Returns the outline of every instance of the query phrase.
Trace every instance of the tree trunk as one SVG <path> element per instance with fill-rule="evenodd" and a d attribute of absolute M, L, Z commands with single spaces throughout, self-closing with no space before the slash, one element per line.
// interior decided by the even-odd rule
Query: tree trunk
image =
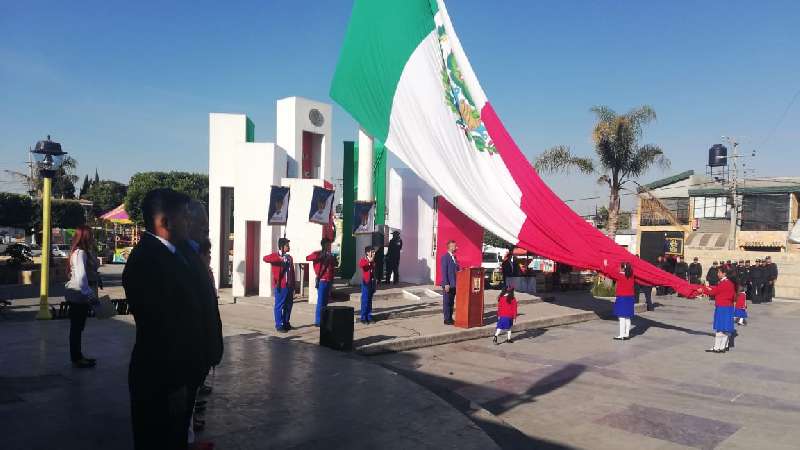
<path fill-rule="evenodd" d="M 613 241 L 615 238 L 618 226 L 620 205 L 620 198 L 619 194 L 620 188 L 616 186 L 612 186 L 610 192 L 610 197 L 608 211 L 608 217 L 607 234 Z"/>

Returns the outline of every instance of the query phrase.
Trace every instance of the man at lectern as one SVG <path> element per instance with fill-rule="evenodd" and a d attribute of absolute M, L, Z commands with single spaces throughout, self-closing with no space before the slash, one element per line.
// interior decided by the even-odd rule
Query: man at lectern
<path fill-rule="evenodd" d="M 453 309 L 455 301 L 456 289 L 456 274 L 460 269 L 456 257 L 457 246 L 455 240 L 448 240 L 447 247 L 448 252 L 441 257 L 440 262 L 441 285 L 443 289 L 443 312 L 445 325 L 453 325 Z"/>

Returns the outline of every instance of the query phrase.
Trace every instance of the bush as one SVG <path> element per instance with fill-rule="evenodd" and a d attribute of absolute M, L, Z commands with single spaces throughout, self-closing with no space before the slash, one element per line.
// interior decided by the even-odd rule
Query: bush
<path fill-rule="evenodd" d="M 615 286 L 611 280 L 601 276 L 597 275 L 593 283 L 591 291 L 592 295 L 596 297 L 613 297 L 616 295 Z"/>
<path fill-rule="evenodd" d="M 125 207 L 130 219 L 139 224 L 143 223 L 141 208 L 141 202 L 148 191 L 159 188 L 171 188 L 207 205 L 208 201 L 208 176 L 204 174 L 183 172 L 141 172 L 133 175 L 130 180 L 125 201 Z"/>
<path fill-rule="evenodd" d="M 29 196 L 2 192 L 0 195 L 0 226 L 6 226 L 28 230 L 32 227 L 35 210 L 35 206 L 33 201 Z"/>
<path fill-rule="evenodd" d="M 53 199 L 51 202 L 51 222 L 52 228 L 63 228 L 70 229 L 75 228 L 86 223 L 86 214 L 82 205 L 77 200 L 59 200 Z M 41 229 L 42 215 L 42 209 L 41 202 L 37 200 L 36 205 L 36 209 L 34 219 L 34 224 L 37 229 Z"/>

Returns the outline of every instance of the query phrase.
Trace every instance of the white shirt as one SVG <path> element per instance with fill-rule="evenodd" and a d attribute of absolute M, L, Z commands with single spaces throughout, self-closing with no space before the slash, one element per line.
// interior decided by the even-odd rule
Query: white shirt
<path fill-rule="evenodd" d="M 172 243 L 167 240 L 148 231 L 145 231 L 145 233 L 159 240 L 162 244 L 166 246 L 169 251 L 173 254 L 177 253 L 176 252 L 176 247 Z"/>
<path fill-rule="evenodd" d="M 88 281 L 88 277 L 86 269 L 86 259 L 88 256 L 84 250 L 80 249 L 76 249 L 70 256 L 70 267 L 71 269 L 70 278 L 65 286 L 69 289 L 78 290 L 84 295 L 89 296 L 94 296 L 94 291 L 89 286 Z"/>

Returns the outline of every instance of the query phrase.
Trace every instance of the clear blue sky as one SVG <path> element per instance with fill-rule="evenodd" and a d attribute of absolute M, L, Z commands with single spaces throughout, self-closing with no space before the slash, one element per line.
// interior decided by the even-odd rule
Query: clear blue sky
<path fill-rule="evenodd" d="M 125 182 L 136 170 L 207 170 L 208 112 L 245 112 L 255 121 L 257 141 L 274 141 L 275 99 L 295 95 L 330 101 L 327 95 L 351 5 L 350 0 L 272 1 L 113 2 L 90 0 L 77 2 L 33 1 L 7 2 L 0 17 L 0 168 L 22 168 L 27 147 L 49 133 L 79 160 L 81 176 L 98 168 L 102 177 Z M 578 153 L 591 154 L 589 138 L 593 117 L 587 109 L 601 103 L 621 111 L 644 103 L 654 106 L 660 119 L 646 131 L 646 141 L 661 145 L 672 160 L 672 170 L 649 172 L 644 181 L 691 168 L 702 171 L 707 149 L 723 135 L 740 136 L 745 150 L 759 149 L 759 157 L 748 162 L 759 176 L 800 175 L 800 99 L 775 127 L 800 84 L 800 3 L 793 1 L 691 1 L 653 2 L 608 0 L 603 2 L 506 0 L 501 1 L 453 0 L 447 2 L 454 24 L 486 92 L 520 146 L 530 157 L 555 144 L 567 144 Z M 563 199 L 606 194 L 590 180 L 579 176 L 546 178 Z M 334 157 L 340 166 L 341 141 L 355 138 L 356 125 L 342 109 L 334 109 Z M 576 204 L 581 214 L 594 209 L 595 200 Z"/>

